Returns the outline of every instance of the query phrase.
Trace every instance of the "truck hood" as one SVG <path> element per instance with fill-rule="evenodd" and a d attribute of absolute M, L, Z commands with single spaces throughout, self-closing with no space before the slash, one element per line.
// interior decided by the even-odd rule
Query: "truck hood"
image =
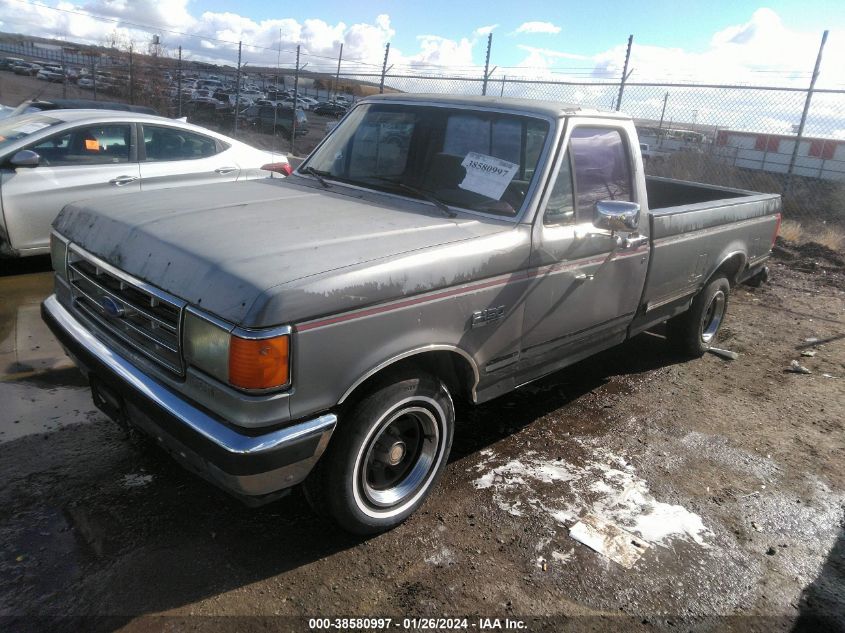
<path fill-rule="evenodd" d="M 235 324 L 258 327 L 296 321 L 454 282 L 443 277 L 415 281 L 409 288 L 406 275 L 398 285 L 383 263 L 401 255 L 493 235 L 514 229 L 509 222 L 445 217 L 433 207 L 408 200 L 337 186 L 335 190 L 318 188 L 293 178 L 259 180 L 129 194 L 73 203 L 64 208 L 53 225 L 60 234 L 118 268 Z M 349 278 L 337 272 L 371 267 L 379 263 L 381 279 L 355 277 L 369 283 L 369 291 L 344 292 L 342 288 L 326 288 L 326 277 Z M 312 282 L 320 287 L 318 301 L 305 297 Z"/>

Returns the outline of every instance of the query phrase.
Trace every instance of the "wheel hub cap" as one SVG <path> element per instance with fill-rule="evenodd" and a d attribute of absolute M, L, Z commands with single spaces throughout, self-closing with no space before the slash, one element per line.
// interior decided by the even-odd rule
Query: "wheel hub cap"
<path fill-rule="evenodd" d="M 395 443 L 390 449 L 388 453 L 388 458 L 387 462 L 392 466 L 398 465 L 402 460 L 406 452 L 404 443 L 400 441 Z"/>

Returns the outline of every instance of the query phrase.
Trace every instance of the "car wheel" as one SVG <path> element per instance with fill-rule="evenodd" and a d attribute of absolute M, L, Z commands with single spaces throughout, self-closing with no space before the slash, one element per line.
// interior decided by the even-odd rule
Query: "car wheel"
<path fill-rule="evenodd" d="M 421 506 L 445 469 L 452 442 L 455 416 L 452 400 L 444 384 L 430 375 L 417 373 L 400 376 L 397 380 L 377 386 L 353 408 L 350 414 L 341 420 L 325 454 L 305 483 L 306 497 L 317 512 L 331 517 L 345 530 L 359 534 L 373 534 L 396 527 Z"/>
<path fill-rule="evenodd" d="M 671 319 L 667 323 L 667 333 L 669 341 L 678 352 L 691 357 L 701 357 L 715 341 L 724 318 L 727 308 L 730 291 L 730 285 L 727 279 L 723 277 L 718 277 L 710 282 L 693 300 L 688 311 Z"/>

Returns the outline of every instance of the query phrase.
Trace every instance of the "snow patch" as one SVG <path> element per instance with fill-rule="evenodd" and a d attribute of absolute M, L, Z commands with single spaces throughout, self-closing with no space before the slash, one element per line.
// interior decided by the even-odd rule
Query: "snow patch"
<path fill-rule="evenodd" d="M 517 517 L 542 517 L 571 528 L 582 516 L 589 514 L 603 521 L 615 524 L 652 544 L 667 545 L 672 539 L 682 539 L 708 548 L 706 538 L 713 535 L 699 516 L 678 505 L 658 501 L 652 494 L 646 481 L 637 475 L 634 468 L 625 458 L 602 447 L 592 447 L 579 441 L 580 445 L 587 449 L 586 457 L 576 465 L 561 459 L 550 460 L 531 450 L 520 457 L 498 464 L 496 453 L 489 449 L 485 450 L 482 461 L 473 468 L 481 474 L 473 483 L 477 489 L 491 489 L 494 502 L 501 510 Z"/>

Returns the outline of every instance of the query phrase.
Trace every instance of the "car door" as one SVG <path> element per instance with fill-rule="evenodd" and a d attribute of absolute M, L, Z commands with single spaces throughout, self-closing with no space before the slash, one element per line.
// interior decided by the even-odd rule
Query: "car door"
<path fill-rule="evenodd" d="M 607 200 L 639 202 L 646 194 L 636 188 L 636 171 L 643 169 L 628 145 L 626 129 L 600 120 L 576 123 L 568 129 L 559 153 L 557 172 L 535 222 L 532 273 L 536 280 L 527 299 L 521 359 L 523 368 L 528 373 L 541 373 L 569 363 L 622 341 L 639 303 L 647 269 L 649 251 L 646 237 L 635 232 L 614 235 L 592 226 L 597 202 Z M 638 230 L 648 232 L 644 213 Z"/>
<path fill-rule="evenodd" d="M 3 168 L 0 172 L 0 194 L 11 247 L 19 251 L 48 251 L 50 225 L 64 206 L 78 200 L 140 190 L 139 168 L 134 149 L 133 127 L 130 123 L 110 122 L 86 124 L 56 133 L 22 148 L 32 150 L 40 156 L 39 163 L 36 167 Z"/>
<path fill-rule="evenodd" d="M 213 183 L 238 180 L 240 169 L 227 144 L 213 137 L 179 127 L 144 123 L 142 127 L 141 137 L 144 141 L 141 153 L 140 171 L 141 177 L 141 189 L 145 191 L 150 190 L 180 186 L 204 185 Z"/>

